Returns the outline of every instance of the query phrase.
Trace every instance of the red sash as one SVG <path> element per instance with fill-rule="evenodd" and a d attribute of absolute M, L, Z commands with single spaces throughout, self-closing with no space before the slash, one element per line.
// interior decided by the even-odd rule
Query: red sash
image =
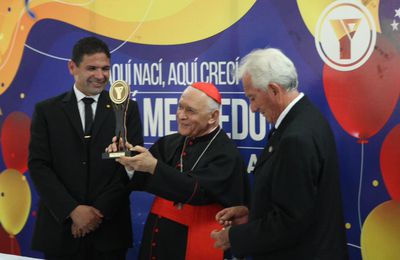
<path fill-rule="evenodd" d="M 223 259 L 223 251 L 219 249 L 214 249 L 214 241 L 210 236 L 211 231 L 215 229 L 220 229 L 221 227 L 215 219 L 215 214 L 223 208 L 219 205 L 215 204 L 200 206 L 194 206 L 186 204 L 183 205 L 182 209 L 178 209 L 173 202 L 156 196 L 151 211 L 152 213 L 166 218 L 176 222 L 188 226 L 188 234 L 185 260 L 219 260 Z"/>

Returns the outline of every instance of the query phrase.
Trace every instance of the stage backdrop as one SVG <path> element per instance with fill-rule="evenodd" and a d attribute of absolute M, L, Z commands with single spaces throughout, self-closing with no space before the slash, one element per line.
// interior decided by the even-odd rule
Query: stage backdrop
<path fill-rule="evenodd" d="M 145 145 L 150 146 L 158 137 L 176 132 L 177 127 L 175 114 L 179 95 L 186 86 L 195 81 L 211 81 L 220 89 L 223 98 L 221 124 L 238 146 L 246 162 L 250 180 L 258 156 L 265 144 L 269 126 L 263 117 L 251 112 L 241 84 L 232 74 L 238 64 L 239 59 L 253 49 L 269 46 L 279 48 L 293 60 L 298 70 L 301 90 L 321 109 L 333 128 L 340 158 L 342 191 L 348 246 L 351 259 L 397 259 L 400 254 L 400 126 L 399 122 L 400 62 L 400 2 L 395 0 L 332 1 L 326 0 L 259 0 L 171 0 L 167 1 L 147 0 L 64 0 L 60 1 L 42 0 L 0 1 L 0 122 L 1 138 L 0 181 L 0 252 L 41 258 L 41 253 L 31 251 L 30 243 L 38 205 L 38 195 L 33 186 L 27 166 L 27 153 L 29 138 L 29 128 L 34 105 L 44 99 L 72 89 L 73 81 L 66 68 L 73 44 L 81 37 L 95 35 L 104 40 L 110 47 L 112 54 L 111 82 L 121 79 L 127 81 L 132 88 L 131 97 L 138 102 L 142 117 Z M 130 259 L 136 258 L 146 217 L 153 197 L 146 193 L 132 193 L 132 216 L 135 241 L 134 246 L 129 252 Z"/>

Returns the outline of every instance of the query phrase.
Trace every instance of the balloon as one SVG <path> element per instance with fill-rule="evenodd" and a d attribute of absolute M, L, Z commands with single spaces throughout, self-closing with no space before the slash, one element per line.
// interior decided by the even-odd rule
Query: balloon
<path fill-rule="evenodd" d="M 28 152 L 28 148 L 30 136 L 30 124 L 31 120 L 25 113 L 19 112 L 11 112 L 5 120 L 3 124 L 1 135 L 1 139 L 3 158 L 7 168 L 15 169 L 22 173 L 23 173 L 27 170 Z"/>
<path fill-rule="evenodd" d="M 400 203 L 400 166 L 399 162 L 400 156 L 400 124 L 396 125 L 386 137 L 382 145 L 380 156 L 380 164 L 383 177 L 385 185 L 392 199 L 396 200 Z"/>
<path fill-rule="evenodd" d="M 398 260 L 400 255 L 400 246 L 399 248 L 400 240 L 400 204 L 396 201 L 387 201 L 379 205 L 370 212 L 364 223 L 361 233 L 361 251 L 363 260 L 374 260 L 378 259 L 393 260 Z"/>
<path fill-rule="evenodd" d="M 24 226 L 27 220 L 30 211 L 31 205 L 31 193 L 29 185 L 27 181 L 26 177 L 16 170 L 14 169 L 7 169 L 0 174 L 0 222 L 4 229 L 11 235 L 15 235 L 19 233 Z"/>
<path fill-rule="evenodd" d="M 14 236 L 7 234 L 7 233 L 0 225 L 0 253 L 10 254 L 15 255 L 21 255 L 20 247 L 18 242 Z"/>
<path fill-rule="evenodd" d="M 383 35 L 378 35 L 375 48 L 370 58 L 363 66 L 351 71 L 338 71 L 324 65 L 323 78 L 325 94 L 330 107 L 336 119 L 344 130 L 352 136 L 360 139 L 360 142 L 367 142 L 367 139 L 376 134 L 384 126 L 391 115 L 397 103 L 400 91 L 400 73 L 397 71 L 400 63 L 400 56 L 396 49 Z"/>

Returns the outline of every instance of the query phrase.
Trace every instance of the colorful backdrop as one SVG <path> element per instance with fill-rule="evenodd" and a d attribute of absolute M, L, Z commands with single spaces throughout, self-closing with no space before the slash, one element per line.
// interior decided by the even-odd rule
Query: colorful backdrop
<path fill-rule="evenodd" d="M 111 82 L 121 79 L 127 81 L 132 89 L 131 98 L 139 102 L 146 146 L 150 146 L 158 137 L 175 132 L 177 128 L 175 112 L 180 94 L 187 85 L 196 81 L 212 81 L 218 86 L 223 98 L 221 125 L 237 144 L 246 162 L 250 180 L 258 155 L 264 146 L 269 127 L 262 116 L 251 113 L 241 85 L 232 74 L 238 64 L 239 59 L 253 49 L 269 46 L 282 49 L 294 62 L 298 69 L 300 88 L 321 110 L 330 122 L 336 137 L 341 169 L 341 182 L 348 246 L 351 259 L 397 259 L 400 254 L 400 119 L 400 105 L 398 101 L 400 90 L 400 27 L 400 2 L 393 0 L 334 1 L 314 0 L 281 1 L 277 0 L 174 0 L 168 1 L 146 0 L 27 0 L 0 1 L 0 188 L 0 252 L 35 257 L 43 256 L 29 248 L 38 204 L 38 197 L 27 170 L 29 127 L 34 106 L 37 102 L 71 89 L 74 81 L 66 68 L 73 44 L 82 37 L 95 34 L 109 45 L 112 52 Z M 146 193 L 134 192 L 131 197 L 135 244 L 129 252 L 130 259 L 136 258 L 144 223 L 153 197 Z"/>

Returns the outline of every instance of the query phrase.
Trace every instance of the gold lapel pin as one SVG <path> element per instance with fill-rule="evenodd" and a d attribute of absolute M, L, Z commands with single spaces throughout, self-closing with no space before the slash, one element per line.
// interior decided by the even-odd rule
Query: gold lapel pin
<path fill-rule="evenodd" d="M 106 106 L 106 108 L 110 109 L 108 108 L 112 107 L 108 104 Z"/>

